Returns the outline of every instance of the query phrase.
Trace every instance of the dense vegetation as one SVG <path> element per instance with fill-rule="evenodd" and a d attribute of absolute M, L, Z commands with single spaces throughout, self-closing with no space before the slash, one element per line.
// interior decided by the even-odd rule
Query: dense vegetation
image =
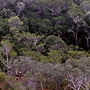
<path fill-rule="evenodd" d="M 90 0 L 0 0 L 0 72 L 0 85 L 2 84 L 1 89 L 4 90 L 90 90 Z"/>

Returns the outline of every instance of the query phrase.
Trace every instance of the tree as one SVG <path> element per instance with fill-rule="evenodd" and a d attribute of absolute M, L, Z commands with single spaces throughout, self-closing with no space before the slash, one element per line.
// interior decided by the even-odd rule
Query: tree
<path fill-rule="evenodd" d="M 54 27 L 50 30 L 54 30 L 52 32 L 52 34 L 57 35 L 60 37 L 61 37 L 67 32 L 68 26 L 67 28 L 68 20 L 68 19 L 66 15 L 66 12 L 63 12 L 65 13 L 53 18 L 52 21 L 53 25 L 52 26 Z"/>
<path fill-rule="evenodd" d="M 24 32 L 14 35 L 18 42 L 19 40 L 19 42 L 22 41 L 21 43 L 26 47 L 29 48 L 33 46 L 37 47 L 36 48 L 37 49 L 39 48 L 37 48 L 38 43 L 41 43 L 39 41 L 43 39 L 44 36 L 42 35 L 43 36 L 32 34 L 27 32 Z"/>
<path fill-rule="evenodd" d="M 0 12 L 4 14 L 3 16 L 1 13 L 2 17 L 5 17 L 10 18 L 12 16 L 16 16 L 16 14 L 11 10 L 13 9 L 8 9 L 5 8 Z"/>
<path fill-rule="evenodd" d="M 80 88 L 88 90 L 89 88 L 90 77 L 89 76 L 90 72 L 89 69 L 90 67 L 88 66 L 89 64 L 90 57 L 86 58 L 82 58 L 78 60 L 76 59 L 74 59 L 70 60 L 72 59 L 67 60 L 65 64 L 66 64 L 65 68 L 67 69 L 64 69 L 66 73 L 66 80 L 70 82 L 68 85 L 70 87 L 74 89 L 75 90 L 80 90 Z"/>
<path fill-rule="evenodd" d="M 12 17 L 9 19 L 8 20 L 10 28 L 10 33 L 11 31 L 14 35 L 14 33 L 18 33 L 20 31 L 23 24 L 23 22 L 21 22 L 19 17 L 17 16 L 13 16 L 15 17 Z"/>
<path fill-rule="evenodd" d="M 83 57 L 88 57 L 90 55 L 84 51 L 79 51 L 69 50 L 71 51 L 67 51 L 67 52 L 69 56 L 69 58 L 79 59 Z"/>
<path fill-rule="evenodd" d="M 32 75 L 32 73 L 28 71 L 27 71 L 25 75 L 24 73 L 24 80 L 25 78 L 24 83 L 26 87 L 26 89 L 30 89 L 35 90 L 36 88 L 36 84 L 35 80 L 36 82 L 36 77 Z"/>
<path fill-rule="evenodd" d="M 41 58 L 41 62 L 45 62 L 56 63 L 62 63 L 62 57 L 59 51 L 55 50 L 53 50 L 47 53 L 49 55 L 47 56 L 43 56 L 39 57 Z"/>
<path fill-rule="evenodd" d="M 49 47 L 54 46 L 58 51 L 61 47 L 62 48 L 66 47 L 66 45 L 64 41 L 60 38 L 53 35 L 49 36 L 46 38 L 45 43 L 46 47 L 51 48 Z"/>
<path fill-rule="evenodd" d="M 7 7 L 8 3 L 7 4 L 7 0 L 3 0 L 5 1 L 1 0 L 0 3 L 0 10 L 2 10 L 2 9 Z"/>
<path fill-rule="evenodd" d="M 22 2 L 18 2 L 17 5 L 18 11 L 17 16 L 19 16 L 22 10 L 23 11 L 25 7 L 25 4 Z"/>
<path fill-rule="evenodd" d="M 41 73 L 37 73 L 36 76 L 37 83 L 39 81 L 41 88 L 41 90 L 44 90 L 43 82 L 46 80 L 44 79 L 42 74 Z"/>
<path fill-rule="evenodd" d="M 77 47 L 78 43 L 78 33 L 80 30 L 80 29 L 83 25 L 83 17 L 82 19 L 83 14 L 78 6 L 73 3 L 72 2 L 72 7 L 71 8 L 68 12 L 69 16 L 71 19 L 72 20 L 70 29 L 69 30 L 70 33 L 71 31 L 75 40 L 75 44 Z"/>
<path fill-rule="evenodd" d="M 90 11 L 90 1 L 83 1 L 80 5 L 81 7 L 86 13 Z"/>
<path fill-rule="evenodd" d="M 5 54 L 6 58 L 6 59 L 5 61 L 3 57 L 2 60 L 1 60 L 3 64 L 7 67 L 7 71 L 8 70 L 10 66 L 9 65 L 9 53 L 12 48 L 12 47 L 9 41 L 1 41 L 1 44 L 2 46 L 0 50 L 1 50 L 1 54 Z"/>
<path fill-rule="evenodd" d="M 83 79 L 83 75 L 82 75 L 80 70 L 76 68 L 77 69 L 73 69 L 73 72 L 75 73 L 68 72 L 66 78 L 67 81 L 71 83 L 69 84 L 68 85 L 68 86 L 75 90 L 80 90 L 81 87 L 82 89 Z"/>
<path fill-rule="evenodd" d="M 8 74 L 12 74 L 12 72 L 8 72 L 12 70 L 11 69 L 14 59 L 17 54 L 13 49 L 13 44 L 8 40 L 4 40 L 2 41 L 1 42 L 0 52 L 1 56 L 1 61 L 5 66 L 7 68 L 7 72 Z"/>
<path fill-rule="evenodd" d="M 0 30 L 1 36 L 6 35 L 6 33 L 10 32 L 9 31 L 8 19 L 7 21 L 7 19 L 3 19 L 1 16 L 0 20 L 1 18 L 0 23 Z"/>
<path fill-rule="evenodd" d="M 90 33 L 89 27 L 90 23 L 89 24 L 90 17 L 90 13 L 88 13 L 90 12 L 86 13 L 85 18 L 86 23 L 88 24 L 86 30 L 85 28 L 85 32 L 87 36 L 85 36 L 87 44 L 86 42 L 87 47 L 89 47 L 89 45 Z"/>
<path fill-rule="evenodd" d="M 70 4 L 70 0 L 63 0 L 65 1 L 59 0 L 54 0 L 54 2 L 53 2 L 50 0 L 44 0 L 46 1 L 40 0 L 42 1 L 36 1 L 34 5 L 33 3 L 33 7 L 36 9 L 38 9 L 38 13 L 41 13 L 42 11 L 46 14 L 49 14 L 53 16 L 56 16 L 64 10 L 67 10 L 68 9 Z"/>

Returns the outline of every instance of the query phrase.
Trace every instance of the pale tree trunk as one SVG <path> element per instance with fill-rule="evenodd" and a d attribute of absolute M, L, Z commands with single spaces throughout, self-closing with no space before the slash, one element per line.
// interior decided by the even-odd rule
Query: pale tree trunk
<path fill-rule="evenodd" d="M 78 46 L 78 32 L 79 30 L 78 27 L 76 32 L 72 31 L 73 35 L 75 39 L 75 45 Z"/>
<path fill-rule="evenodd" d="M 89 47 L 89 39 L 87 37 L 87 47 Z"/>
<path fill-rule="evenodd" d="M 75 34 L 75 36 L 76 46 L 78 46 L 78 33 L 79 29 L 78 26 Z"/>
<path fill-rule="evenodd" d="M 21 11 L 22 10 L 19 10 L 17 16 L 19 16 Z"/>
<path fill-rule="evenodd" d="M 41 89 L 41 90 L 45 90 L 44 89 L 42 81 L 40 81 Z"/>
<path fill-rule="evenodd" d="M 9 66 L 8 54 L 6 52 L 7 64 L 7 69 Z"/>
<path fill-rule="evenodd" d="M 77 45 L 78 47 L 78 36 L 76 31 L 75 36 L 76 47 Z"/>
<path fill-rule="evenodd" d="M 9 62 L 8 53 L 6 53 L 6 62 L 7 72 L 9 75 Z"/>
<path fill-rule="evenodd" d="M 89 42 L 90 36 L 86 37 L 85 35 L 85 37 L 87 41 L 87 45 L 86 43 L 87 47 L 89 47 Z"/>

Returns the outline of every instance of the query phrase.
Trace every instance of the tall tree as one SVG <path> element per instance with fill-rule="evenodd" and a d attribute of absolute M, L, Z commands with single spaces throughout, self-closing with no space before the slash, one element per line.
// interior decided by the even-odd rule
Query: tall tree
<path fill-rule="evenodd" d="M 8 20 L 10 28 L 10 32 L 14 34 L 19 32 L 20 31 L 23 24 L 23 23 L 18 16 L 13 16 L 15 17 L 12 17 L 9 19 Z"/>
<path fill-rule="evenodd" d="M 69 17 L 71 18 L 71 23 L 70 21 L 71 26 L 69 30 L 71 33 L 72 31 L 73 36 L 75 40 L 75 44 L 77 47 L 78 43 L 78 33 L 80 30 L 81 26 L 83 26 L 83 17 L 82 19 L 83 15 L 83 14 L 81 10 L 78 6 L 73 3 L 72 2 L 72 7 L 71 8 L 68 12 Z"/>
<path fill-rule="evenodd" d="M 18 10 L 16 11 L 18 11 L 17 16 L 19 16 L 22 10 L 23 11 L 25 7 L 25 4 L 22 2 L 18 2 L 17 5 Z"/>

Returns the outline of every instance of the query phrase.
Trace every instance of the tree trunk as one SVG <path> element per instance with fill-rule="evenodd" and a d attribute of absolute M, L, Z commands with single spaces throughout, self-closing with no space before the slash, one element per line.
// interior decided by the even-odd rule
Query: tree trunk
<path fill-rule="evenodd" d="M 43 81 L 40 81 L 41 89 L 41 90 L 45 90 L 44 89 L 42 82 Z"/>
<path fill-rule="evenodd" d="M 78 29 L 76 32 L 72 31 L 75 41 L 75 45 L 78 46 Z"/>
<path fill-rule="evenodd" d="M 76 46 L 78 46 L 78 38 L 77 31 L 75 35 Z"/>
<path fill-rule="evenodd" d="M 19 16 L 21 11 L 22 10 L 19 10 L 17 16 Z"/>
<path fill-rule="evenodd" d="M 87 42 L 87 47 L 89 47 L 89 38 L 86 38 Z"/>
<path fill-rule="evenodd" d="M 9 75 L 9 64 L 8 53 L 6 53 L 6 62 L 7 72 Z"/>
<path fill-rule="evenodd" d="M 9 66 L 8 55 L 6 52 L 7 64 L 7 69 Z"/>

